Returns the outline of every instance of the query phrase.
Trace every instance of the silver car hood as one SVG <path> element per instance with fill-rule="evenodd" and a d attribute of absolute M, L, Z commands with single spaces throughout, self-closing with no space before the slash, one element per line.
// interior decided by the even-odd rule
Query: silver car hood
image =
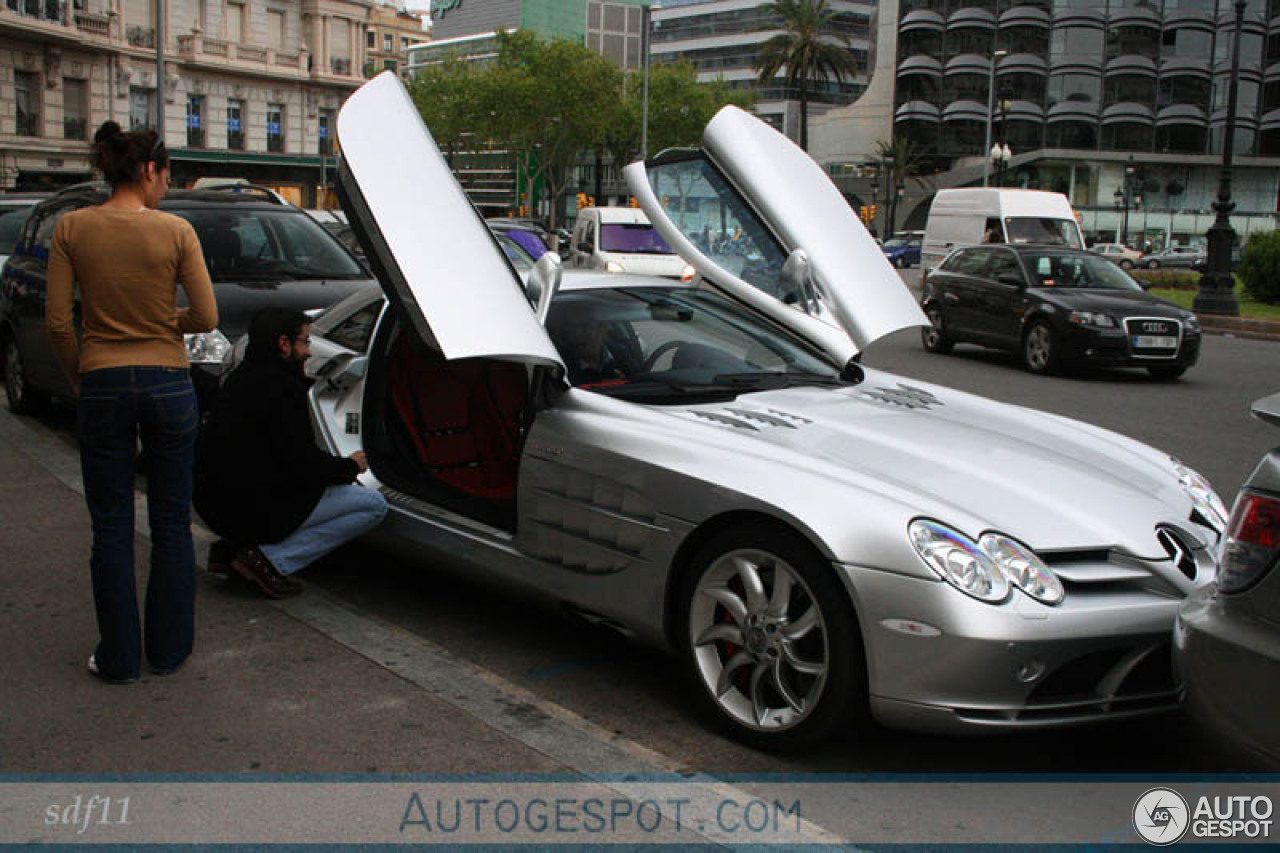
<path fill-rule="evenodd" d="M 996 529 L 1039 551 L 1117 548 L 1135 556 L 1161 560 L 1165 554 L 1155 537 L 1154 525 L 1163 521 L 1191 528 L 1192 501 L 1180 486 L 1169 456 L 1138 442 L 1083 423 L 871 370 L 860 385 L 841 388 L 797 388 L 743 395 L 734 402 L 669 408 L 669 414 L 783 448 L 818 461 L 824 474 L 906 506 L 912 515 L 926 516 L 951 525 L 972 536 Z"/>

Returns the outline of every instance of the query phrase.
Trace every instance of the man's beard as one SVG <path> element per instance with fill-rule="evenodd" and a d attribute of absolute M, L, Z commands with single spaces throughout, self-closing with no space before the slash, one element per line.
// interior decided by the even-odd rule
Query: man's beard
<path fill-rule="evenodd" d="M 305 366 L 307 359 L 304 358 L 300 359 L 295 356 L 291 355 L 284 360 L 287 369 L 301 379 L 306 379 Z"/>

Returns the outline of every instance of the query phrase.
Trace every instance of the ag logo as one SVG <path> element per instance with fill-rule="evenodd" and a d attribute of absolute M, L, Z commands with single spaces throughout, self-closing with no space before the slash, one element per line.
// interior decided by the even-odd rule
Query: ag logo
<path fill-rule="evenodd" d="M 1153 788 L 1144 793 L 1135 804 L 1133 812 L 1133 822 L 1135 829 L 1145 842 L 1159 846 L 1169 845 L 1178 841 L 1186 834 L 1190 821 L 1189 811 L 1185 800 L 1176 792 L 1167 788 Z"/>

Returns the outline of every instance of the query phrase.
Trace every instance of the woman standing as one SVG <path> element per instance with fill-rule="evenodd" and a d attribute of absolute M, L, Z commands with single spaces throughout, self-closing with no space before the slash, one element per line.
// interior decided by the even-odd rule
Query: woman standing
<path fill-rule="evenodd" d="M 167 189 L 170 163 L 162 141 L 153 130 L 126 132 L 110 120 L 95 133 L 91 159 L 113 190 L 109 199 L 101 205 L 68 213 L 56 225 L 48 270 L 47 322 L 56 355 L 78 396 L 78 430 L 85 494 L 93 530 L 91 573 L 100 640 L 87 665 L 91 673 L 108 682 L 130 683 L 139 677 L 143 648 L 154 672 L 169 673 L 183 665 L 193 646 L 195 578 L 194 549 L 190 528 L 193 454 L 199 417 L 182 333 L 208 332 L 216 327 L 217 312 L 210 280 L 196 233 L 184 219 L 155 210 Z M 134 480 L 138 434 L 150 459 L 146 487 L 152 546 L 145 607 L 145 643 L 139 617 L 134 565 Z M 83 331 L 78 345 L 73 324 L 74 284 L 79 283 Z M 177 285 L 185 290 L 189 308 L 176 307 Z"/>

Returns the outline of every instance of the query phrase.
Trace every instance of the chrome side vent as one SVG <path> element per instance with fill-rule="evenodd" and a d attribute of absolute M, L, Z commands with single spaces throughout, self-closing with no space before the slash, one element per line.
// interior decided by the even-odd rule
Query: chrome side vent
<path fill-rule="evenodd" d="M 1195 580 L 1198 573 L 1198 567 L 1193 547 L 1185 541 L 1185 536 L 1175 529 L 1161 524 L 1156 530 L 1156 537 L 1177 569 L 1190 580 Z"/>
<path fill-rule="evenodd" d="M 722 425 L 755 432 L 759 432 L 759 427 L 741 417 L 717 412 L 697 411 L 690 411 L 693 416 Z"/>

